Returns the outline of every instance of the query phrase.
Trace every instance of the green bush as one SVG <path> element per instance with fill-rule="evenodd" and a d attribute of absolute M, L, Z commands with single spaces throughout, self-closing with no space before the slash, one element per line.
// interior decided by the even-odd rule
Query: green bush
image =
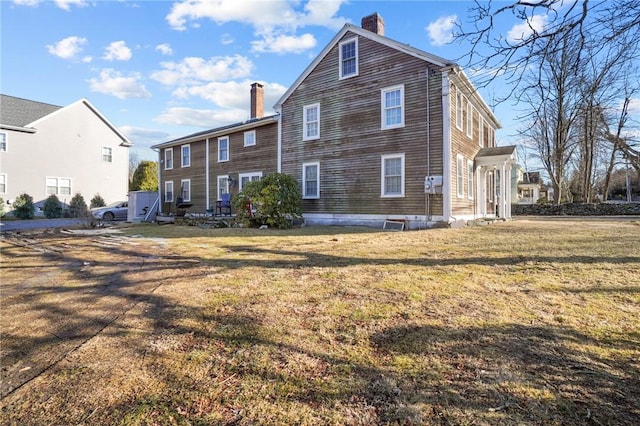
<path fill-rule="evenodd" d="M 85 201 L 83 197 L 80 193 L 77 193 L 71 200 L 69 204 L 69 215 L 72 217 L 77 218 L 86 217 L 88 210 L 88 208 Z"/>
<path fill-rule="evenodd" d="M 58 198 L 54 193 L 45 200 L 43 208 L 45 217 L 49 219 L 60 218 L 63 212 L 62 206 Z"/>
<path fill-rule="evenodd" d="M 22 194 L 16 198 L 13 204 L 14 212 L 14 216 L 20 219 L 33 219 L 35 214 L 35 208 L 33 203 L 33 199 L 30 195 L 26 194 Z"/>
<path fill-rule="evenodd" d="M 265 177 L 261 180 L 247 183 L 241 192 L 234 196 L 232 202 L 237 213 L 237 218 L 247 224 L 257 226 L 265 224 L 277 228 L 284 229 L 292 227 L 294 220 L 302 217 L 301 204 L 301 192 L 295 179 L 290 175 L 279 173 L 275 173 Z M 248 208 L 251 204 L 256 212 L 251 212 Z"/>
<path fill-rule="evenodd" d="M 103 198 L 98 194 L 97 194 L 91 199 L 90 204 L 90 208 L 95 208 L 107 206 Z"/>

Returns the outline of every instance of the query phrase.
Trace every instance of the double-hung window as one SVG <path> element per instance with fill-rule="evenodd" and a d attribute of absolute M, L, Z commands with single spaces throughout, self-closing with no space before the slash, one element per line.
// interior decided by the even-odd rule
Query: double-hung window
<path fill-rule="evenodd" d="M 226 136 L 218 138 L 218 162 L 224 162 L 229 161 L 229 136 Z"/>
<path fill-rule="evenodd" d="M 405 154 L 393 154 L 391 155 L 383 155 L 381 158 L 381 197 L 404 197 L 405 166 Z"/>
<path fill-rule="evenodd" d="M 254 130 L 250 131 L 244 132 L 244 147 L 252 146 L 256 145 L 256 132 L 257 131 Z"/>
<path fill-rule="evenodd" d="M 455 122 L 458 129 L 462 130 L 463 126 L 463 97 L 461 92 L 456 87 L 456 120 Z"/>
<path fill-rule="evenodd" d="M 319 188 L 320 176 L 320 164 L 317 162 L 313 163 L 303 163 L 303 198 L 308 199 L 318 199 L 320 196 Z"/>
<path fill-rule="evenodd" d="M 7 144 L 7 133 L 3 132 L 0 132 L 0 152 L 6 152 L 8 147 Z"/>
<path fill-rule="evenodd" d="M 222 200 L 222 195 L 225 194 L 229 193 L 229 175 L 221 175 L 217 177 L 217 199 L 218 201 Z"/>
<path fill-rule="evenodd" d="M 359 75 L 358 74 L 358 38 L 354 38 L 341 42 L 339 45 L 339 57 L 340 67 L 339 78 L 341 79 Z"/>
<path fill-rule="evenodd" d="M 185 145 L 181 145 L 181 167 L 190 167 L 191 163 L 190 146 L 189 144 Z"/>
<path fill-rule="evenodd" d="M 167 170 L 173 169 L 173 148 L 168 148 L 164 149 L 164 169 Z"/>
<path fill-rule="evenodd" d="M 181 180 L 181 193 L 180 195 L 185 202 L 191 201 L 190 180 L 191 179 L 185 179 Z"/>
<path fill-rule="evenodd" d="M 457 194 L 458 198 L 462 198 L 464 195 L 464 159 L 461 154 L 457 154 L 456 174 L 456 178 Z"/>
<path fill-rule="evenodd" d="M 469 160 L 467 160 L 467 177 L 468 193 L 468 197 L 469 199 L 473 199 L 474 187 L 474 170 L 473 161 Z"/>
<path fill-rule="evenodd" d="M 320 136 L 320 103 L 309 105 L 303 107 L 303 140 L 309 140 L 318 139 Z"/>
<path fill-rule="evenodd" d="M 473 109 L 474 109 L 470 101 L 467 98 L 467 120 L 466 133 L 469 138 L 472 138 L 473 134 Z"/>
<path fill-rule="evenodd" d="M 404 126 L 404 86 L 400 85 L 382 89 L 381 94 L 381 107 L 382 115 L 381 119 L 382 123 L 382 129 L 390 129 Z"/>
<path fill-rule="evenodd" d="M 112 163 L 113 158 L 112 153 L 112 148 L 110 147 L 103 147 L 102 150 L 102 161 L 108 163 Z"/>
<path fill-rule="evenodd" d="M 174 185 L 173 181 L 165 181 L 165 194 L 164 201 L 167 202 L 173 202 L 174 196 Z"/>
<path fill-rule="evenodd" d="M 55 177 L 46 177 L 46 191 L 47 195 L 71 195 L 71 178 Z"/>
<path fill-rule="evenodd" d="M 258 181 L 262 178 L 262 172 L 250 172 L 246 173 L 239 173 L 239 189 L 241 192 L 245 185 L 247 185 L 249 182 Z"/>
<path fill-rule="evenodd" d="M 481 114 L 479 112 L 478 117 L 478 142 L 480 147 L 484 147 L 484 120 Z"/>

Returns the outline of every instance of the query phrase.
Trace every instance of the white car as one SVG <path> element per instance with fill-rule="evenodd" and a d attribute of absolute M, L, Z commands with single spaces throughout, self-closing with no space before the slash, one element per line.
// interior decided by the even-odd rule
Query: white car
<path fill-rule="evenodd" d="M 112 203 L 106 206 L 91 209 L 91 213 L 95 219 L 107 221 L 120 220 L 126 220 L 128 215 L 128 201 L 120 201 L 118 202 Z"/>

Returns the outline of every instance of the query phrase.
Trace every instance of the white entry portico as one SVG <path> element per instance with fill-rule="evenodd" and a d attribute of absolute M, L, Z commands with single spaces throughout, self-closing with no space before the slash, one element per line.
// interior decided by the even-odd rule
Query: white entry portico
<path fill-rule="evenodd" d="M 511 171 L 513 164 L 517 163 L 516 146 L 506 146 L 504 147 L 482 148 L 476 155 L 474 161 L 475 173 L 478 178 L 476 179 L 477 193 L 477 210 L 479 217 L 496 217 L 504 219 L 511 219 Z"/>

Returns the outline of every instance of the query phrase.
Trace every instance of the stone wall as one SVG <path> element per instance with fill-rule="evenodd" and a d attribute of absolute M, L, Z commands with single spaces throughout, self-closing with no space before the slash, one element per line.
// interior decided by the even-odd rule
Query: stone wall
<path fill-rule="evenodd" d="M 511 206 L 513 216 L 526 215 L 538 215 L 542 216 L 563 215 L 588 216 L 605 216 L 628 215 L 640 215 L 640 203 L 635 202 L 633 203 L 600 203 L 594 204 L 572 203 L 568 203 L 557 205 L 550 204 L 518 205 L 515 204 Z"/>

